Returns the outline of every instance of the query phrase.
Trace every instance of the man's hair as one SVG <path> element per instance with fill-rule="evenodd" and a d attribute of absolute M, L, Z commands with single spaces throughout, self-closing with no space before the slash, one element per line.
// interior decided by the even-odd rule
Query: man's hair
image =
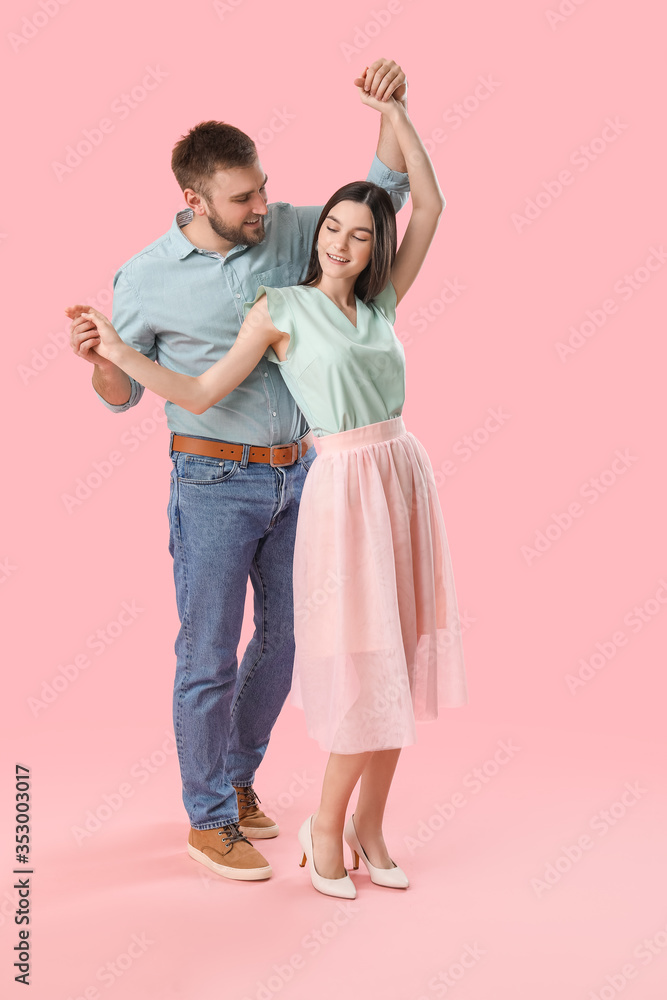
<path fill-rule="evenodd" d="M 337 190 L 324 207 L 317 224 L 306 277 L 299 284 L 312 285 L 321 278 L 322 270 L 319 260 L 317 244 L 320 230 L 331 209 L 340 202 L 347 200 L 367 204 L 372 214 L 374 229 L 374 241 L 369 263 L 356 279 L 354 292 L 364 303 L 368 303 L 379 294 L 389 281 L 397 249 L 396 214 L 391 199 L 385 190 L 372 182 L 362 181 L 348 184 Z"/>
<path fill-rule="evenodd" d="M 252 139 L 236 127 L 223 122 L 207 121 L 196 125 L 176 143 L 172 152 L 171 167 L 182 190 L 190 188 L 208 198 L 207 182 L 218 170 L 251 166 L 257 158 L 257 149 Z"/>

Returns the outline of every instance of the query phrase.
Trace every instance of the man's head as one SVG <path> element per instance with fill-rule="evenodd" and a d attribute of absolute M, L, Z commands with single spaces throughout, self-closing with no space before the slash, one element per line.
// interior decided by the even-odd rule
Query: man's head
<path fill-rule="evenodd" d="M 238 244 L 259 244 L 265 236 L 263 217 L 266 213 L 266 177 L 259 162 L 255 145 L 251 138 L 235 127 L 221 122 L 209 121 L 198 124 L 177 142 L 173 149 L 171 165 L 188 205 L 197 216 L 206 217 L 213 232 L 232 246 Z"/>

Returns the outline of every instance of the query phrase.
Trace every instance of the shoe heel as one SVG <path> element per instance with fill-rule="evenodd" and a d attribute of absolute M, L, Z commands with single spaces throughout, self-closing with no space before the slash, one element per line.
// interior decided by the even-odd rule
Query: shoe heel
<path fill-rule="evenodd" d="M 300 867 L 304 867 L 306 863 L 307 857 L 306 859 L 306 854 L 304 853 L 301 861 L 299 864 Z"/>
<path fill-rule="evenodd" d="M 354 816 L 351 816 L 346 825 L 344 833 L 344 837 L 352 853 L 354 865 L 353 870 L 358 870 L 360 857 L 364 862 L 372 882 L 378 885 L 399 888 L 407 888 L 409 884 L 407 877 L 401 868 L 392 863 L 394 867 L 390 869 L 377 869 L 370 862 L 357 835 L 354 823 Z"/>

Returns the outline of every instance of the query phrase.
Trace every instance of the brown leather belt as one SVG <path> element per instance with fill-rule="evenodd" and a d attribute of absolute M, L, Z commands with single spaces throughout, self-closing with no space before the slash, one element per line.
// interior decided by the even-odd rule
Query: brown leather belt
<path fill-rule="evenodd" d="M 244 445 L 188 437 L 174 434 L 172 444 L 172 451 L 192 453 L 212 458 L 225 459 L 240 462 L 243 456 Z M 304 455 L 312 443 L 312 435 L 310 430 L 301 440 L 284 445 L 267 447 L 250 446 L 248 461 L 266 463 L 272 466 L 287 466 L 293 464 Z"/>

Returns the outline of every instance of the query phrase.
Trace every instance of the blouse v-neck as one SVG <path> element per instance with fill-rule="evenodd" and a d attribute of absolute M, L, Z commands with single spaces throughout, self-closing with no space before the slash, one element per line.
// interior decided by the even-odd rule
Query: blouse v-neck
<path fill-rule="evenodd" d="M 344 317 L 344 318 L 357 333 L 360 333 L 359 326 L 360 316 L 359 305 L 362 304 L 360 299 L 355 294 L 356 312 L 356 323 L 354 323 L 340 307 L 324 292 L 319 287 L 313 286 L 302 286 L 305 287 L 310 287 L 321 293 L 338 313 Z"/>

